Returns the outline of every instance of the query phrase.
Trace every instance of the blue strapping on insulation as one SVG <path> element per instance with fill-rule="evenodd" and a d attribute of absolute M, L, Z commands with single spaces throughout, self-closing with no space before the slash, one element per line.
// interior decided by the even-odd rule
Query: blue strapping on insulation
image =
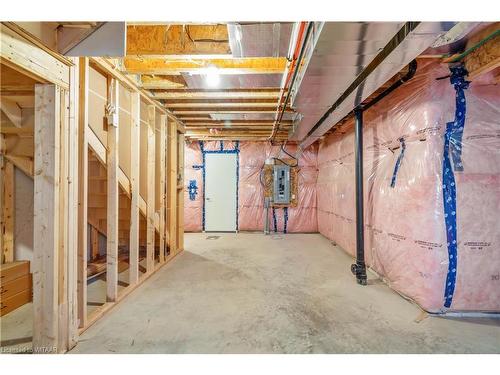
<path fill-rule="evenodd" d="M 283 209 L 284 213 L 284 232 L 285 234 L 287 233 L 287 229 L 288 213 L 288 207 L 284 207 Z"/>
<path fill-rule="evenodd" d="M 196 197 L 198 188 L 196 184 L 196 180 L 189 180 L 188 191 L 189 195 L 189 199 L 192 201 L 194 201 Z"/>
<path fill-rule="evenodd" d="M 467 75 L 467 71 L 462 65 L 450 68 L 451 72 L 450 82 L 454 86 L 456 93 L 456 98 L 455 121 L 446 123 L 446 130 L 444 140 L 443 163 L 443 199 L 449 261 L 444 297 L 444 306 L 447 308 L 451 307 L 455 286 L 457 270 L 457 223 L 456 200 L 456 187 L 454 171 L 462 171 L 463 167 L 461 160 L 462 138 L 465 123 L 466 103 L 464 90 L 468 88 L 469 82 L 463 78 Z M 454 170 L 452 168 L 450 157 L 451 152 L 454 164 Z"/>
<path fill-rule="evenodd" d="M 275 207 L 272 208 L 273 222 L 274 231 L 276 234 L 277 230 L 277 223 L 276 212 Z"/>
<path fill-rule="evenodd" d="M 200 149 L 202 153 L 203 161 L 201 166 L 195 166 L 197 167 L 201 167 L 202 171 L 203 179 L 203 197 L 205 197 L 205 183 L 206 171 L 205 167 L 206 163 L 206 154 L 237 154 L 236 162 L 237 160 L 236 173 L 237 177 L 236 186 L 236 231 L 240 230 L 239 229 L 238 219 L 239 217 L 238 207 L 239 199 L 239 151 L 240 153 L 239 145 L 239 141 L 235 141 L 235 148 L 231 149 L 225 150 L 223 141 L 220 141 L 220 150 L 205 150 L 204 145 L 204 141 L 199 141 Z M 202 209 L 202 230 L 205 231 L 205 200 L 204 198 Z M 195 167 L 193 164 L 193 168 Z"/>
<path fill-rule="evenodd" d="M 406 150 L 406 145 L 403 137 L 402 136 L 399 140 L 401 145 L 401 150 L 400 154 L 397 159 L 394 169 L 390 185 L 392 189 L 393 188 L 395 187 L 397 174 L 399 169 L 401 165 L 402 160 L 404 156 L 405 148 Z"/>

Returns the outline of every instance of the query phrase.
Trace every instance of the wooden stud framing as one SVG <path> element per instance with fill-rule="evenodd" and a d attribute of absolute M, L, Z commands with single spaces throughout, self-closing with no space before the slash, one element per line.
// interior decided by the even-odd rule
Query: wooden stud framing
<path fill-rule="evenodd" d="M 166 167 L 166 144 L 165 137 L 166 139 L 167 116 L 163 115 L 161 117 L 160 142 L 160 222 L 159 226 L 160 228 L 159 232 L 160 236 L 160 263 L 163 263 L 165 260 L 165 232 L 166 210 L 166 186 L 165 181 L 166 173 L 165 175 Z"/>
<path fill-rule="evenodd" d="M 131 131 L 131 174 L 130 178 L 131 194 L 130 235 L 129 274 L 130 284 L 133 285 L 137 284 L 139 279 L 139 193 L 139 169 L 140 163 L 139 159 L 140 151 L 140 94 L 136 92 L 131 94 L 131 116 L 132 120 Z"/>
<path fill-rule="evenodd" d="M 177 184 L 178 180 L 177 175 L 177 145 L 178 147 L 177 138 L 177 123 L 172 121 L 168 125 L 168 158 L 167 194 L 168 220 L 168 243 L 170 250 L 170 254 L 176 254 L 177 252 L 177 195 Z"/>
<path fill-rule="evenodd" d="M 78 226 L 78 263 L 77 280 L 78 312 L 79 328 L 86 326 L 87 320 L 87 243 L 88 183 L 88 139 L 87 135 L 88 129 L 88 109 L 89 104 L 88 100 L 89 76 L 89 65 L 88 58 L 82 56 L 79 63 L 79 105 L 78 122 L 79 140 L 78 144 L 79 162 L 79 168 L 78 211 Z"/>
<path fill-rule="evenodd" d="M 178 161 L 177 160 L 178 171 L 177 172 L 179 177 L 177 185 L 177 211 L 176 222 L 177 228 L 176 237 L 177 247 L 176 252 L 178 253 L 184 249 L 184 153 L 185 137 L 183 133 L 178 131 L 177 133 Z"/>
<path fill-rule="evenodd" d="M 155 235 L 155 220 L 154 222 L 155 214 L 155 107 L 149 104 L 148 109 L 148 139 L 147 162 L 148 167 L 147 176 L 148 185 L 147 198 L 147 244 L 146 267 L 148 273 L 154 271 Z"/>
<path fill-rule="evenodd" d="M 66 91 L 62 89 L 60 91 L 60 134 L 60 155 L 59 188 L 59 204 L 57 208 L 59 217 L 58 221 L 59 225 L 58 260 L 58 309 L 58 341 L 57 351 L 60 353 L 66 352 L 68 345 L 68 286 L 67 282 L 68 268 L 68 255 L 69 251 L 68 240 L 68 230 L 69 226 L 68 219 L 68 177 L 68 172 L 69 168 L 68 163 L 69 158 L 68 141 L 69 136 L 68 129 L 68 118 L 67 109 L 69 98 Z"/>
<path fill-rule="evenodd" d="M 69 88 L 69 66 L 57 59 L 47 52 L 32 44 L 31 42 L 5 26 L 6 25 L 0 25 L 0 62 L 33 78 L 40 82 L 50 82 L 56 84 L 65 89 Z"/>
<path fill-rule="evenodd" d="M 4 199 L 3 206 L 3 222 L 2 235 L 3 239 L 2 244 L 2 263 L 14 262 L 14 243 L 15 197 L 15 171 L 14 166 L 11 162 L 5 161 L 4 163 L 3 178 L 3 184 L 4 188 L 3 195 Z"/>
<path fill-rule="evenodd" d="M 90 238 L 91 242 L 90 246 L 91 254 L 90 260 L 94 260 L 99 257 L 99 233 L 96 227 L 92 226 L 91 227 Z"/>
<path fill-rule="evenodd" d="M 118 174 L 119 167 L 118 144 L 119 140 L 118 117 L 116 115 L 115 124 L 108 123 L 107 131 L 107 150 L 106 155 L 107 163 L 107 248 L 106 255 L 107 261 L 106 274 L 107 296 L 106 301 L 111 302 L 116 301 L 118 294 L 118 243 L 119 197 Z M 109 92 L 108 105 L 114 106 L 114 110 L 118 114 L 119 102 L 119 84 L 117 80 L 113 78 L 108 80 L 108 88 Z"/>
<path fill-rule="evenodd" d="M 77 285 L 78 263 L 78 194 L 79 178 L 77 169 L 78 163 L 78 138 L 79 130 L 78 126 L 79 116 L 79 61 L 76 57 L 72 59 L 74 64 L 70 69 L 70 86 L 68 94 L 68 147 L 69 151 L 68 156 L 68 204 L 67 208 L 68 212 L 68 274 L 66 278 L 67 282 L 68 296 L 68 319 L 67 348 L 68 350 L 74 347 L 78 340 L 78 290 Z"/>
<path fill-rule="evenodd" d="M 56 85 L 35 85 L 35 164 L 34 187 L 34 240 L 33 279 L 33 304 L 34 308 L 33 345 L 34 352 L 56 352 L 58 348 L 58 290 L 59 280 L 58 269 L 59 223 L 59 194 L 60 152 L 60 89 Z"/>

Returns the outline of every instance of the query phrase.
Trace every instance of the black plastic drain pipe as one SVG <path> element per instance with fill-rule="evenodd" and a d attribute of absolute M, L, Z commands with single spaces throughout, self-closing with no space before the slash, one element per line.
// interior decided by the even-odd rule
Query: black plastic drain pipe
<path fill-rule="evenodd" d="M 355 179 L 356 201 L 356 263 L 351 265 L 351 271 L 356 277 L 358 284 L 367 285 L 367 278 L 364 254 L 364 227 L 363 176 L 363 111 L 362 107 L 358 107 L 354 110 L 355 118 Z"/>
<path fill-rule="evenodd" d="M 378 102 L 397 88 L 412 78 L 415 74 L 417 67 L 417 63 L 414 59 L 409 65 L 408 72 L 401 78 L 395 82 L 389 87 L 368 103 L 359 106 L 354 109 L 355 121 L 355 185 L 356 207 L 356 263 L 351 265 L 351 271 L 356 277 L 358 284 L 363 285 L 367 285 L 367 280 L 366 267 L 364 253 L 364 203 L 363 180 L 363 112 Z"/>

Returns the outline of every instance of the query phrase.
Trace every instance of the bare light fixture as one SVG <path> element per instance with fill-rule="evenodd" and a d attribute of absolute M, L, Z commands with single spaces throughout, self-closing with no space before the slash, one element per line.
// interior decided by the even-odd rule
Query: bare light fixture
<path fill-rule="evenodd" d="M 206 81 L 209 87 L 216 87 L 219 85 L 220 81 L 220 77 L 217 68 L 213 66 L 206 68 L 206 74 L 205 72 L 206 77 Z"/>

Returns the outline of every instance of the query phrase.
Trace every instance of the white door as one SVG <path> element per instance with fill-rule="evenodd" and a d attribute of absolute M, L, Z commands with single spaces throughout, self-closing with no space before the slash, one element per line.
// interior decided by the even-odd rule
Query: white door
<path fill-rule="evenodd" d="M 237 154 L 227 154 L 207 153 L 205 156 L 205 231 L 236 231 L 237 193 Z"/>

